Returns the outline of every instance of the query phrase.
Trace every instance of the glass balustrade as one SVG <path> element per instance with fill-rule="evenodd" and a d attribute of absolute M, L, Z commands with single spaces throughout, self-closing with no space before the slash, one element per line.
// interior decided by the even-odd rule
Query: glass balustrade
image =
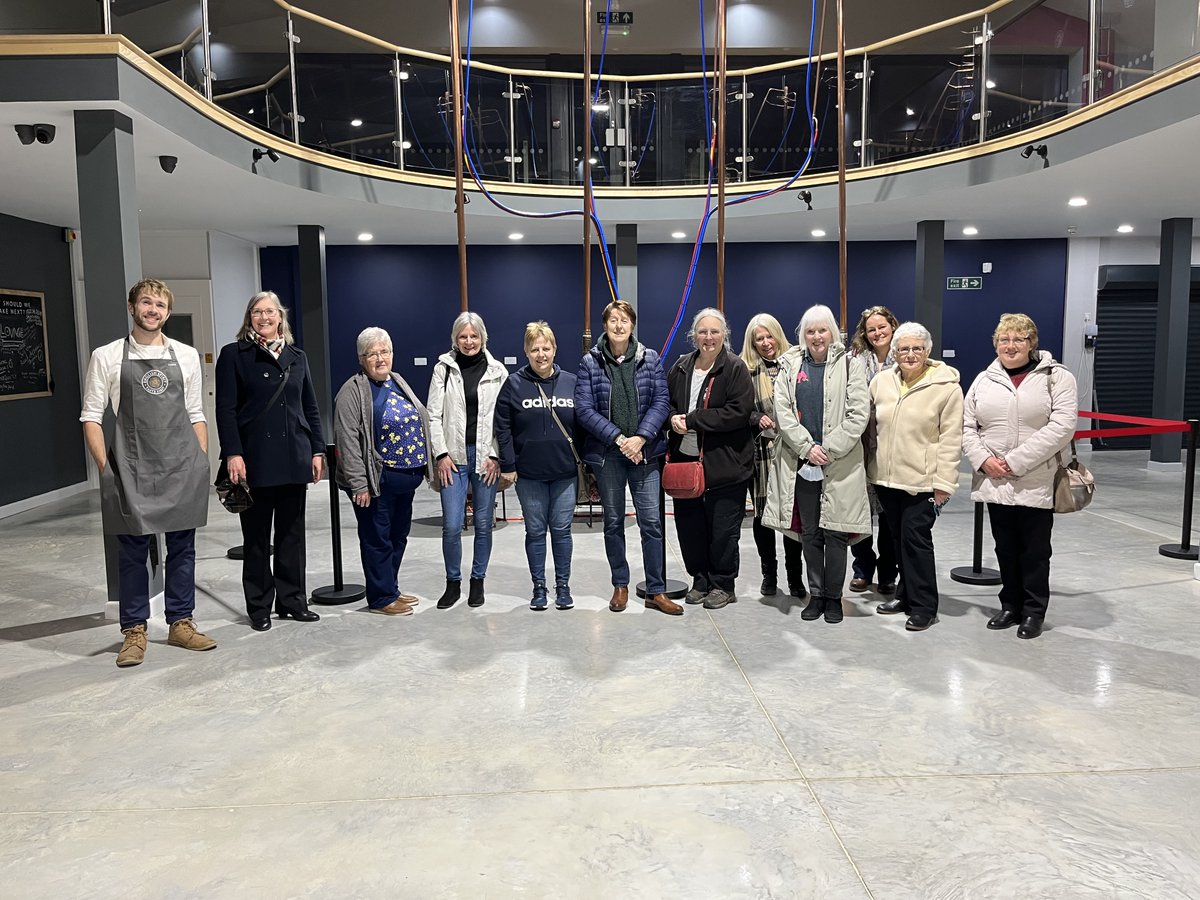
<path fill-rule="evenodd" d="M 581 75 L 525 72 L 500 66 L 472 66 L 466 101 L 466 146 L 479 176 L 489 183 L 580 185 L 589 158 L 596 187 L 703 186 L 720 165 L 732 185 L 836 170 L 838 115 L 845 121 L 847 166 L 858 167 L 906 160 L 1030 129 L 1118 93 L 1200 52 L 1200 4 L 1193 0 L 1019 0 L 846 56 L 845 109 L 838 109 L 836 62 L 777 61 L 727 75 L 726 153 L 717 161 L 712 143 L 716 79 L 692 75 L 605 76 L 585 90 Z M 288 14 L 273 0 L 210 4 L 210 44 L 213 102 L 266 131 L 322 151 L 414 172 L 449 176 L 455 167 L 449 64 L 291 13 L 295 43 L 288 42 Z M 198 93 L 205 93 L 201 0 L 163 0 L 131 10 L 112 2 L 112 31 L 126 36 Z"/>

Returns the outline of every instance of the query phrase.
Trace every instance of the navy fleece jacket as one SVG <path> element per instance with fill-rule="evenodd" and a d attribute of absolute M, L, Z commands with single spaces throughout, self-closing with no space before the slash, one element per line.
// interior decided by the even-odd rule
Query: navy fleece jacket
<path fill-rule="evenodd" d="M 575 374 L 564 372 L 556 365 L 546 379 L 539 378 L 527 364 L 510 376 L 502 387 L 496 405 L 495 430 L 499 446 L 502 472 L 516 472 L 519 477 L 539 481 L 549 481 L 576 476 L 575 458 L 568 443 L 543 402 L 539 387 L 553 405 L 559 420 L 574 440 L 578 440 L 574 411 Z"/>

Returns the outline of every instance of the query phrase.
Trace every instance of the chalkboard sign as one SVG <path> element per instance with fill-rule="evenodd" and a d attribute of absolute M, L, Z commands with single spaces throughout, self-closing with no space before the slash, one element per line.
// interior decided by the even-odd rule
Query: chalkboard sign
<path fill-rule="evenodd" d="M 0 289 L 0 401 L 51 395 L 44 293 Z"/>

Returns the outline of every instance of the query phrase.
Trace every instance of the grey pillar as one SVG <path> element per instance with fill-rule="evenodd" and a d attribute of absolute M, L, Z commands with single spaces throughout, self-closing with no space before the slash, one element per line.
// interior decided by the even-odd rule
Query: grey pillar
<path fill-rule="evenodd" d="M 303 348 L 307 356 L 316 394 L 324 436 L 327 443 L 332 443 L 332 397 L 328 337 L 328 313 L 325 238 L 323 226 L 303 225 L 298 227 L 299 245 L 299 300 L 303 334 Z"/>
<path fill-rule="evenodd" d="M 1189 299 L 1193 224 L 1192 219 L 1178 218 L 1161 221 L 1161 230 L 1152 415 L 1157 418 L 1184 419 L 1184 397 L 1187 369 Z M 1181 460 L 1181 434 L 1155 434 L 1151 438 L 1151 464 L 1166 463 L 1177 467 Z"/>
<path fill-rule="evenodd" d="M 915 303 L 914 318 L 930 331 L 933 341 L 931 357 L 940 359 L 942 351 L 942 328 L 945 273 L 944 222 L 939 220 L 919 221 L 917 225 Z"/>
<path fill-rule="evenodd" d="M 127 335 L 130 329 L 126 298 L 129 288 L 142 278 L 132 119 L 117 111 L 105 109 L 76 110 L 74 114 L 76 161 L 86 305 L 86 323 L 89 346 L 96 347 Z M 107 597 L 112 604 L 119 600 L 118 545 L 115 536 L 104 536 Z M 150 596 L 155 597 L 163 588 L 161 544 L 156 539 L 149 558 Z M 112 444 L 114 419 L 110 410 L 103 424 L 107 446 Z"/>
<path fill-rule="evenodd" d="M 615 233 L 616 241 L 614 265 L 619 286 L 619 298 L 631 304 L 637 312 L 638 306 L 637 246 L 637 224 L 617 224 Z"/>

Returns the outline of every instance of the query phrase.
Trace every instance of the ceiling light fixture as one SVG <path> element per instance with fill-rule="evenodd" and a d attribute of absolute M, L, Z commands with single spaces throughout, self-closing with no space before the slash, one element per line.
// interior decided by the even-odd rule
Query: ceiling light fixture
<path fill-rule="evenodd" d="M 1134 226 L 1127 224 L 1122 224 L 1117 227 L 1118 233 L 1125 234 L 1132 233 L 1134 230 Z"/>
<path fill-rule="evenodd" d="M 826 231 L 818 228 L 819 229 L 813 229 L 811 232 L 812 237 L 817 238 L 822 238 L 826 236 Z"/>
<path fill-rule="evenodd" d="M 987 89 L 991 90 L 996 88 L 996 83 L 994 80 L 988 79 L 985 83 Z"/>
<path fill-rule="evenodd" d="M 974 236 L 978 234 L 978 228 L 974 226 L 965 226 L 962 231 L 963 234 L 967 236 Z"/>
<path fill-rule="evenodd" d="M 905 112 L 907 116 L 911 117 L 915 115 L 915 110 L 911 107 L 906 107 Z"/>
<path fill-rule="evenodd" d="M 1048 168 L 1049 164 L 1048 157 L 1048 146 L 1044 144 L 1037 145 L 1031 144 L 1025 147 L 1021 152 L 1022 158 L 1028 159 L 1035 154 L 1043 160 L 1043 168 Z"/>
<path fill-rule="evenodd" d="M 523 233 L 513 232 L 508 235 L 508 239 L 514 241 L 518 241 L 523 239 L 524 237 Z"/>
<path fill-rule="evenodd" d="M 798 199 L 805 203 L 808 211 L 812 211 L 812 192 L 807 190 L 803 190 L 798 193 Z"/>
<path fill-rule="evenodd" d="M 353 118 L 350 123 L 354 127 L 361 127 L 364 121 L 360 118 Z"/>
<path fill-rule="evenodd" d="M 272 148 L 265 149 L 256 147 L 252 151 L 252 161 L 251 172 L 257 175 L 257 165 L 265 156 L 272 162 L 278 162 L 280 157 L 278 153 Z"/>
<path fill-rule="evenodd" d="M 373 240 L 374 236 L 371 232 L 362 232 L 357 235 L 358 241 L 363 242 L 368 242 Z"/>
<path fill-rule="evenodd" d="M 676 231 L 671 233 L 671 237 L 678 240 L 688 237 L 684 231 Z"/>
<path fill-rule="evenodd" d="M 1089 203 L 1086 198 L 1080 196 L 1069 198 L 1068 205 L 1072 207 L 1081 207 L 1085 206 Z"/>

